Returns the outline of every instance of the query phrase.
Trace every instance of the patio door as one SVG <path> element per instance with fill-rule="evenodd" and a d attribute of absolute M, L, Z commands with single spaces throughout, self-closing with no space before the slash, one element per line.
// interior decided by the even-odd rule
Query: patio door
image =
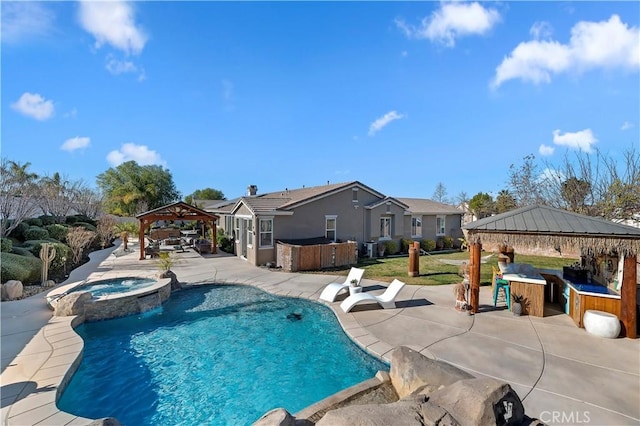
<path fill-rule="evenodd" d="M 246 259 L 247 257 L 247 219 L 240 219 L 240 230 L 239 234 L 240 240 L 240 253 L 242 257 Z"/>

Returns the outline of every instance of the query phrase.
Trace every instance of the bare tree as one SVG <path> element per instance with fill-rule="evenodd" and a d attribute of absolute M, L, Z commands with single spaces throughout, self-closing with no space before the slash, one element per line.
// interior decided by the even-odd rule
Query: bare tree
<path fill-rule="evenodd" d="M 97 224 L 97 232 L 102 248 L 106 247 L 114 238 L 117 232 L 116 226 L 117 222 L 114 216 L 110 215 L 103 215 L 98 219 Z"/>
<path fill-rule="evenodd" d="M 1 235 L 6 236 L 21 223 L 26 219 L 33 216 L 37 211 L 35 183 L 39 175 L 28 171 L 30 163 L 23 164 L 5 159 L 2 159 L 0 171 L 0 227 Z"/>
<path fill-rule="evenodd" d="M 73 264 L 75 265 L 79 264 L 85 250 L 96 237 L 96 233 L 78 226 L 79 227 L 74 227 L 69 230 L 66 237 L 66 242 L 73 254 Z"/>
<path fill-rule="evenodd" d="M 102 210 L 102 205 L 103 199 L 100 193 L 90 187 L 83 182 L 80 181 L 76 189 L 74 209 L 77 213 L 93 219 L 97 218 Z"/>
<path fill-rule="evenodd" d="M 437 185 L 435 190 L 432 196 L 432 199 L 441 203 L 448 203 L 447 195 L 447 191 L 443 183 L 439 182 Z"/>
<path fill-rule="evenodd" d="M 39 180 L 39 194 L 38 203 L 41 210 L 44 215 L 52 216 L 60 220 L 69 215 L 73 209 L 80 185 L 79 181 L 71 181 L 57 172 L 50 176 L 45 176 Z"/>
<path fill-rule="evenodd" d="M 509 169 L 509 186 L 510 192 L 515 199 L 518 207 L 522 207 L 537 204 L 544 204 L 545 198 L 544 199 L 545 187 L 547 184 L 547 178 L 539 171 L 535 161 L 535 156 L 531 154 L 523 158 L 523 165 L 518 168 L 512 164 Z"/>

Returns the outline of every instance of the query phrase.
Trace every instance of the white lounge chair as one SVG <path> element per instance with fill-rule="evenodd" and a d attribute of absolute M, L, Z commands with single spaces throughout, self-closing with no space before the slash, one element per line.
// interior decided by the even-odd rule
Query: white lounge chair
<path fill-rule="evenodd" d="M 376 296 L 369 293 L 357 293 L 348 297 L 341 303 L 340 307 L 345 313 L 350 311 L 355 305 L 362 303 L 370 303 L 372 302 L 380 304 L 384 309 L 395 308 L 395 300 L 401 289 L 405 286 L 404 282 L 394 279 L 382 295 Z"/>
<path fill-rule="evenodd" d="M 364 269 L 352 267 L 348 275 L 343 283 L 331 283 L 326 286 L 320 295 L 320 299 L 331 302 L 334 302 L 337 297 L 341 292 L 348 291 L 349 286 L 351 285 L 351 281 L 355 279 L 359 285 L 361 280 L 364 273 Z"/>

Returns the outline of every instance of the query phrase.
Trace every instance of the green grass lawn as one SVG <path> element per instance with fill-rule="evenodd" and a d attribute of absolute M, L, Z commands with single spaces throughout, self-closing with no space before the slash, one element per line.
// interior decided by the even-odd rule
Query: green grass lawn
<path fill-rule="evenodd" d="M 459 266 L 442 263 L 439 259 L 463 259 L 469 261 L 469 252 L 456 252 L 456 253 L 424 255 L 420 256 L 419 270 L 420 274 L 418 277 L 408 277 L 408 270 L 409 261 L 407 256 L 399 257 L 372 259 L 362 259 L 357 266 L 365 269 L 364 278 L 384 282 L 391 282 L 395 277 L 408 284 L 421 285 L 435 285 L 452 284 L 462 282 L 462 278 L 459 274 Z M 534 267 L 548 269 L 560 269 L 578 259 L 522 255 L 515 254 L 515 263 L 531 263 Z M 492 273 L 492 266 L 497 267 L 497 253 L 485 263 L 481 264 L 481 274 L 480 281 L 481 285 L 491 285 Z M 347 274 L 349 267 L 341 271 L 334 271 L 330 273 Z M 483 257 L 492 253 L 482 252 Z"/>

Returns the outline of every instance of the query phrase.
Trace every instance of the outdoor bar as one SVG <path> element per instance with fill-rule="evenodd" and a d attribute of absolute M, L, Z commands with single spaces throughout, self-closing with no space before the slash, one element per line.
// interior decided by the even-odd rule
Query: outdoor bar
<path fill-rule="evenodd" d="M 541 317 L 545 315 L 545 308 L 559 310 L 570 316 L 576 325 L 596 334 L 600 323 L 619 325 L 619 335 L 637 339 L 637 256 L 640 251 L 640 229 L 600 219 L 545 206 L 528 206 L 473 222 L 464 226 L 470 246 L 470 268 L 471 306 L 473 313 L 478 312 L 478 297 L 473 295 L 479 291 L 480 271 L 480 256 L 483 244 L 539 249 L 554 249 L 559 252 L 579 254 L 581 260 L 560 270 L 537 269 L 534 265 L 513 263 L 499 264 L 503 279 L 509 282 L 511 295 L 522 295 L 525 301 L 524 314 Z"/>

